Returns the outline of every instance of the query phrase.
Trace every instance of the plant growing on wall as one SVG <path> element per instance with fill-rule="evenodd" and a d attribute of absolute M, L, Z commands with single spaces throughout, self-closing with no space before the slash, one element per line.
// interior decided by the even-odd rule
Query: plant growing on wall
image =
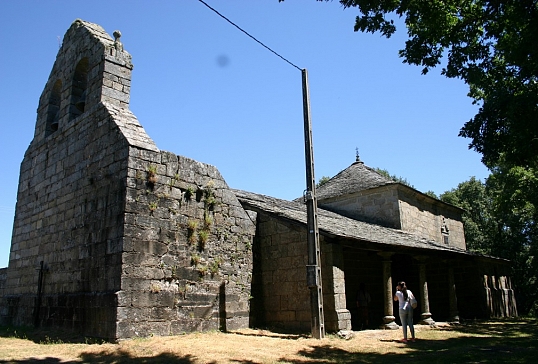
<path fill-rule="evenodd" d="M 180 174 L 176 173 L 173 178 L 170 178 L 168 185 L 170 189 L 171 190 L 179 180 L 179 175 Z"/>
<path fill-rule="evenodd" d="M 149 183 L 154 184 L 157 182 L 157 166 L 152 164 L 150 164 L 147 169 L 147 178 Z"/>
<path fill-rule="evenodd" d="M 198 266 L 200 264 L 201 260 L 202 259 L 200 255 L 196 253 L 193 253 L 191 256 L 191 264 L 194 266 Z"/>
<path fill-rule="evenodd" d="M 191 200 L 193 195 L 194 195 L 196 191 L 192 186 L 188 186 L 185 191 L 184 194 L 186 202 Z"/>
<path fill-rule="evenodd" d="M 171 178 L 168 183 L 168 186 L 171 191 L 172 189 L 175 185 L 176 181 L 175 179 Z"/>
<path fill-rule="evenodd" d="M 171 207 L 168 207 L 168 209 L 169 213 L 173 215 L 177 215 L 178 214 L 178 210 L 175 209 Z"/>
<path fill-rule="evenodd" d="M 211 216 L 209 212 L 205 211 L 204 214 L 204 230 L 209 230 L 212 225 L 214 220 L 212 216 Z"/>
<path fill-rule="evenodd" d="M 198 226 L 198 220 L 196 220 L 192 219 L 188 221 L 187 226 L 188 230 L 194 231 L 197 230 Z"/>
<path fill-rule="evenodd" d="M 198 221 L 196 220 L 189 220 L 187 224 L 188 238 L 189 243 L 194 243 L 197 241 L 198 237 L 197 231 L 198 227 Z"/>
<path fill-rule="evenodd" d="M 155 201 L 148 204 L 149 211 L 153 212 L 157 209 L 158 205 L 158 201 Z"/>
<path fill-rule="evenodd" d="M 206 209 L 210 210 L 214 209 L 215 205 L 217 205 L 217 200 L 215 196 L 210 196 L 205 198 L 205 203 Z"/>
<path fill-rule="evenodd" d="M 178 283 L 178 293 L 183 297 L 181 298 L 186 299 L 187 287 L 187 285 L 179 285 Z M 176 302 L 176 304 L 178 303 L 180 302 Z"/>
<path fill-rule="evenodd" d="M 201 277 L 203 277 L 207 275 L 209 271 L 209 267 L 206 265 L 199 265 L 197 269 Z"/>
<path fill-rule="evenodd" d="M 204 202 L 206 211 L 208 210 L 212 210 L 217 203 L 217 201 L 214 190 L 214 183 L 211 179 L 206 185 L 203 190 Z"/>
<path fill-rule="evenodd" d="M 172 279 L 178 279 L 179 277 L 178 271 L 179 267 L 176 265 L 175 265 L 171 267 L 171 275 Z"/>
<path fill-rule="evenodd" d="M 210 272 L 211 274 L 211 276 L 213 276 L 219 272 L 219 269 L 222 262 L 222 258 L 218 257 L 216 257 L 212 262 L 209 267 Z"/>
<path fill-rule="evenodd" d="M 198 232 L 199 242 L 199 246 L 200 250 L 206 249 L 205 248 L 205 246 L 209 237 L 209 231 L 204 229 Z"/>
<path fill-rule="evenodd" d="M 213 180 L 209 180 L 211 181 L 208 181 L 204 189 L 204 190 L 209 192 L 209 193 L 214 190 L 215 184 Z"/>

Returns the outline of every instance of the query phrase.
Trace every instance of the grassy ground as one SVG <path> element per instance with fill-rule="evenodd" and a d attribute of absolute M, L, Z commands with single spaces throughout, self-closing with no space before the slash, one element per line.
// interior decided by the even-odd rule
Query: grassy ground
<path fill-rule="evenodd" d="M 386 363 L 528 363 L 537 362 L 538 321 L 530 319 L 471 322 L 454 326 L 440 325 L 436 328 L 416 326 L 418 340 L 414 343 L 404 344 L 397 342 L 401 337 L 401 330 L 368 330 L 357 332 L 352 339 L 346 340 L 330 335 L 322 340 L 316 340 L 304 335 L 291 335 L 262 330 L 243 330 L 231 333 L 209 332 L 170 337 L 155 337 L 122 341 L 118 343 L 88 343 L 88 339 L 71 337 L 44 331 L 17 331 L 7 328 L 0 328 L 0 363 L 7 363 L 165 363 Z"/>

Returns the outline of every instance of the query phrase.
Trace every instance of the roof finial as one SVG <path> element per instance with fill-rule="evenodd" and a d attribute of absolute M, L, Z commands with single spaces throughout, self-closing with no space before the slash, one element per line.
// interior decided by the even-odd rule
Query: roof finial
<path fill-rule="evenodd" d="M 356 149 L 356 162 L 360 162 L 359 151 L 357 146 Z"/>
<path fill-rule="evenodd" d="M 115 38 L 114 42 L 114 46 L 116 50 L 116 52 L 120 51 L 121 53 L 123 50 L 123 45 L 120 40 L 120 39 L 122 35 L 120 31 L 119 30 L 115 30 L 113 33 L 114 38 Z"/>

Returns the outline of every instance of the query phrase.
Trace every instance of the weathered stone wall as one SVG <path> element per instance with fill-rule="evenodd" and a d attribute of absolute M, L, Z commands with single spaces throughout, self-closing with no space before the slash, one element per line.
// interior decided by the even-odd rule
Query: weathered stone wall
<path fill-rule="evenodd" d="M 48 138 L 33 142 L 27 152 L 21 167 L 16 212 L 6 286 L 5 298 L 9 299 L 8 312 L 1 313 L 14 325 L 40 324 L 65 327 L 81 327 L 87 335 L 107 337 L 113 336 L 115 323 L 114 292 L 120 288 L 121 257 L 123 228 L 124 189 L 127 172 L 127 143 L 113 123 L 102 122 L 110 118 L 108 110 L 102 105 L 98 105 Z M 41 297 L 38 297 L 38 269 L 42 260 L 44 265 Z"/>
<path fill-rule="evenodd" d="M 306 229 L 300 226 L 279 221 L 264 212 L 258 212 L 256 242 L 255 251 L 258 258 L 257 263 L 255 280 L 257 284 L 253 286 L 253 293 L 262 297 L 254 296 L 253 300 L 258 304 L 253 307 L 257 325 L 276 327 L 289 330 L 299 330 L 306 331 L 310 330 L 310 294 L 306 284 L 307 246 Z"/>
<path fill-rule="evenodd" d="M 358 220 L 377 224 L 383 226 L 401 229 L 399 210 L 398 194 L 393 185 L 373 189 L 361 191 L 349 196 L 338 197 L 323 201 L 319 206 L 324 209 L 336 212 L 342 215 Z"/>
<path fill-rule="evenodd" d="M 74 329 L 85 335 L 112 339 L 159 334 L 164 335 L 204 329 L 248 327 L 252 258 L 251 249 L 255 224 L 225 183 L 216 168 L 159 150 L 128 109 L 131 68 L 130 55 L 124 51 L 117 32 L 113 41 L 98 25 L 76 20 L 68 31 L 40 100 L 34 138 L 22 161 L 10 259 L 5 280 L 4 296 L 0 298 L 0 324 L 53 326 Z"/>
<path fill-rule="evenodd" d="M 131 148 L 129 155 L 129 170 L 127 184 L 127 199 L 125 215 L 125 239 L 121 280 L 121 290 L 118 294 L 118 337 L 145 336 L 151 334 L 163 335 L 178 334 L 197 330 L 246 328 L 249 323 L 249 306 L 252 265 L 252 246 L 255 226 L 252 220 L 256 215 L 248 216 L 215 167 L 166 152 L 155 152 Z"/>
<path fill-rule="evenodd" d="M 4 294 L 4 290 L 7 277 L 7 268 L 0 268 L 0 301 Z"/>
<path fill-rule="evenodd" d="M 253 294 L 262 296 L 253 298 L 254 303 L 252 314 L 255 318 L 256 325 L 274 327 L 286 330 L 311 331 L 311 321 L 310 292 L 306 283 L 306 265 L 308 264 L 306 227 L 288 223 L 282 220 L 278 220 L 263 212 L 258 212 L 258 219 L 254 251 L 257 258 L 254 270 L 255 274 L 253 286 Z M 343 329 L 350 329 L 350 315 L 345 303 L 345 285 L 343 269 L 343 259 L 341 247 L 326 243 L 324 237 L 320 237 L 322 278 L 325 324 L 326 331 L 333 332 Z"/>
<path fill-rule="evenodd" d="M 322 236 L 319 243 L 322 244 L 322 281 L 324 310 L 325 330 L 331 332 L 335 332 L 341 330 L 351 330 L 351 314 L 347 307 L 346 300 L 346 279 L 344 271 L 344 260 L 343 249 L 341 245 L 328 243 L 328 240 Z"/>
<path fill-rule="evenodd" d="M 447 233 L 448 245 L 466 249 L 465 241 L 461 216 L 461 211 L 407 188 L 395 184 L 363 191 L 352 195 L 324 200 L 320 205 L 320 207 L 357 220 L 373 223 L 388 227 L 399 229 L 416 234 L 430 240 L 445 244 L 442 229 Z"/>
<path fill-rule="evenodd" d="M 39 103 L 34 137 L 21 165 L 16 211 L 4 299 L 0 316 L 2 322 L 17 325 L 46 325 L 78 329 L 88 336 L 115 337 L 116 307 L 115 292 L 120 289 L 120 282 L 124 203 L 128 148 L 129 144 L 117 122 L 115 106 L 124 107 L 128 105 L 131 68 L 130 55 L 124 51 L 118 39 L 114 42 L 98 25 L 76 20 L 66 34 Z"/>
<path fill-rule="evenodd" d="M 401 229 L 418 235 L 441 244 L 446 244 L 443 235 L 449 240 L 447 245 L 464 249 L 466 249 L 463 224 L 460 210 L 440 203 L 432 199 L 421 198 L 422 194 L 414 193 L 407 189 L 398 188 L 399 193 L 398 195 L 400 202 Z"/>

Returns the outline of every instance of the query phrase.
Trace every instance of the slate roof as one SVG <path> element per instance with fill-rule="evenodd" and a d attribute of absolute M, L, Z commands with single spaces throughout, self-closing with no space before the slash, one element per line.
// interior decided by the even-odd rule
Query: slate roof
<path fill-rule="evenodd" d="M 373 224 L 355 220 L 323 209 L 318 208 L 318 228 L 321 235 L 335 238 L 350 239 L 354 245 L 375 250 L 388 250 L 389 246 L 391 250 L 414 249 L 423 249 L 432 251 L 461 254 L 471 256 L 475 255 L 465 250 L 440 244 L 401 230 L 388 228 Z M 263 195 L 240 190 L 232 190 L 245 209 L 251 209 L 255 211 L 263 211 L 278 218 L 306 225 L 307 221 L 306 205 L 300 202 L 283 200 Z"/>
<path fill-rule="evenodd" d="M 318 201 L 334 197 L 346 195 L 364 190 L 398 183 L 380 174 L 360 161 L 357 161 L 339 173 L 324 184 L 316 189 L 316 196 Z"/>

